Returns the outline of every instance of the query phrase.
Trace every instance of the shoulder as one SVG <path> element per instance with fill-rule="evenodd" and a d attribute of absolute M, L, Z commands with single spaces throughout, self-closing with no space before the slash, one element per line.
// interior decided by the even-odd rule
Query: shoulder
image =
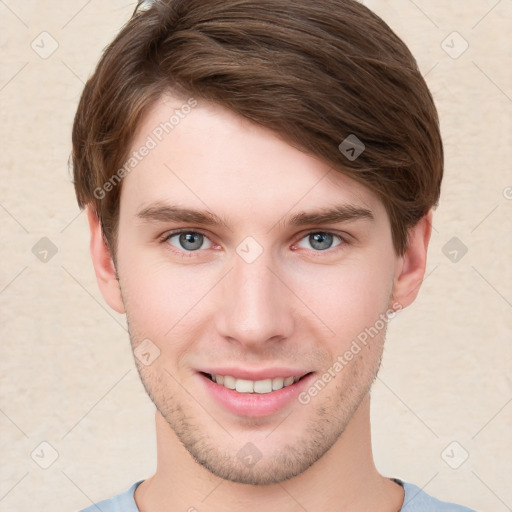
<path fill-rule="evenodd" d="M 109 499 L 104 500 L 82 510 L 79 512 L 98 512 L 99 509 L 102 512 L 139 512 L 139 511 L 134 498 L 134 494 L 136 487 L 143 481 L 139 481 L 134 484 L 128 489 L 117 495 Z"/>
<path fill-rule="evenodd" d="M 441 501 L 429 495 L 416 485 L 407 482 L 399 481 L 404 488 L 405 494 L 404 503 L 400 512 L 475 512 L 475 511 L 464 506 Z"/>

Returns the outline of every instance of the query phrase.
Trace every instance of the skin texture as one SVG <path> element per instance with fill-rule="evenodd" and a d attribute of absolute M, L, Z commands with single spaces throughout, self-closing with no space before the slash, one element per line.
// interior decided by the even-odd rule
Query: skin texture
<path fill-rule="evenodd" d="M 116 265 L 104 241 L 96 214 L 88 208 L 91 237 L 91 252 L 100 289 L 111 308 L 127 315 L 132 349 L 148 338 L 161 353 L 149 366 L 135 359 L 143 383 L 156 408 L 158 463 L 156 474 L 138 487 L 135 497 L 141 511 L 197 509 L 203 511 L 227 510 L 247 512 L 271 508 L 284 511 L 399 510 L 403 500 L 403 489 L 374 469 L 370 438 L 369 391 L 380 364 L 385 334 L 385 326 L 306 406 L 295 400 L 277 413 L 255 419 L 231 413 L 211 399 L 197 370 L 201 368 L 226 366 L 253 369 L 291 367 L 322 375 L 365 329 L 370 327 L 389 310 L 405 308 L 415 299 L 424 274 L 431 222 L 431 212 L 411 230 L 408 251 L 401 257 L 394 252 L 388 215 L 379 199 L 368 189 L 330 168 L 327 164 L 290 146 L 274 133 L 213 104 L 202 101 L 124 178 L 121 199 Z M 292 226 L 285 222 L 292 214 L 345 204 L 371 211 L 373 218 L 360 218 L 335 224 Z M 224 224 L 205 226 L 190 222 L 140 218 L 140 211 L 165 204 L 211 211 L 224 220 Z M 186 100 L 169 97 L 162 98 L 145 117 L 132 143 L 133 150 L 142 147 L 152 131 Z M 245 237 L 252 237 L 263 250 L 250 264 L 236 252 Z M 261 452 L 261 459 L 250 468 L 236 455 L 249 442 Z M 205 237 L 181 246 L 179 235 L 169 238 L 170 231 L 185 228 Z M 333 234 L 320 251 L 310 235 L 320 232 Z"/>

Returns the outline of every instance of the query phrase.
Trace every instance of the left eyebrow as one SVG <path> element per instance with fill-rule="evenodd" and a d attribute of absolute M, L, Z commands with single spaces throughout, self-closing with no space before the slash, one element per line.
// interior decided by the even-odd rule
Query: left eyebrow
<path fill-rule="evenodd" d="M 326 208 L 315 211 L 298 213 L 293 216 L 285 223 L 295 227 L 313 224 L 313 225 L 322 224 L 333 224 L 364 219 L 372 221 L 374 220 L 374 216 L 371 210 L 353 205 L 340 205 L 330 208 Z"/>

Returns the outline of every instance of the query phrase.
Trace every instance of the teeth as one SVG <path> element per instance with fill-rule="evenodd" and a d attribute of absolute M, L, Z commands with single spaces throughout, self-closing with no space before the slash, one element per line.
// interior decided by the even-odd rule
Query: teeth
<path fill-rule="evenodd" d="M 269 393 L 290 385 L 299 380 L 300 377 L 292 377 L 268 379 L 255 381 L 244 379 L 237 379 L 231 376 L 211 375 L 212 380 L 218 384 L 241 393 L 255 393 L 260 394 Z"/>
<path fill-rule="evenodd" d="M 273 389 L 272 383 L 272 379 L 264 379 L 266 380 L 255 381 L 253 387 L 254 387 L 253 391 L 256 393 L 268 393 L 272 391 Z"/>
<path fill-rule="evenodd" d="M 236 391 L 243 393 L 253 393 L 254 389 L 254 381 L 247 380 L 243 379 L 236 379 L 236 385 L 235 387 Z"/>
<path fill-rule="evenodd" d="M 272 390 L 277 390 L 281 389 L 284 385 L 284 378 L 274 378 L 272 381 Z"/>
<path fill-rule="evenodd" d="M 236 387 L 236 380 L 234 377 L 228 376 L 224 376 L 224 380 L 223 385 L 228 388 L 231 389 L 235 389 Z"/>
<path fill-rule="evenodd" d="M 294 377 L 289 377 L 284 379 L 284 386 L 287 386 L 293 383 L 294 381 Z"/>

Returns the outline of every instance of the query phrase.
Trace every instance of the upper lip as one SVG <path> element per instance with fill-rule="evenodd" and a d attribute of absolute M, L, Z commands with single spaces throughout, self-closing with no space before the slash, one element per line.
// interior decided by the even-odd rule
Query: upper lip
<path fill-rule="evenodd" d="M 302 377 L 311 371 L 287 367 L 279 367 L 263 369 L 250 369 L 222 367 L 223 368 L 204 368 L 197 371 L 214 375 L 231 376 L 237 379 L 243 379 L 255 381 L 270 379 L 281 377 L 285 378 L 288 377 Z"/>

